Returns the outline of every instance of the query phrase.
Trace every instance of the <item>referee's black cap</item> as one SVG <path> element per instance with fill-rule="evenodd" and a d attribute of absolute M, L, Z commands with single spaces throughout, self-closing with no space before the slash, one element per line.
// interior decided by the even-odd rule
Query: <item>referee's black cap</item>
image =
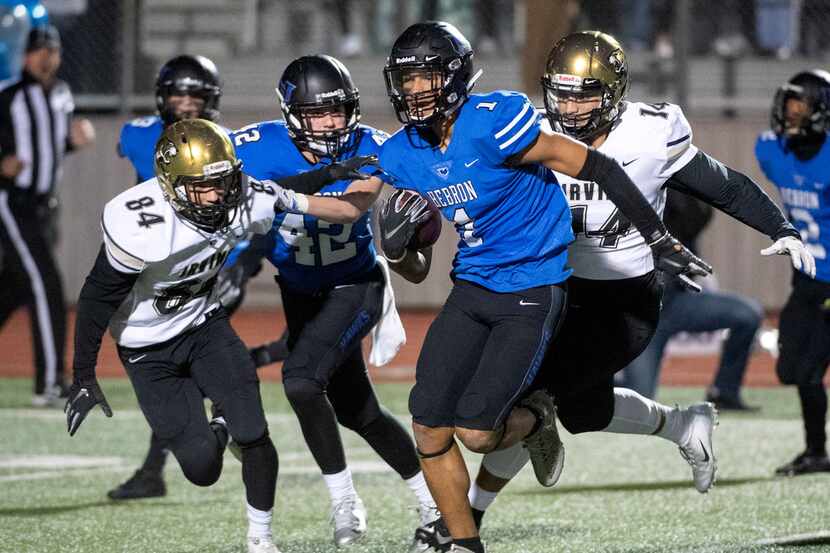
<path fill-rule="evenodd" d="M 57 29 L 54 25 L 47 25 L 45 26 L 33 28 L 29 33 L 26 49 L 27 53 L 43 48 L 60 49 L 61 45 L 60 35 Z"/>

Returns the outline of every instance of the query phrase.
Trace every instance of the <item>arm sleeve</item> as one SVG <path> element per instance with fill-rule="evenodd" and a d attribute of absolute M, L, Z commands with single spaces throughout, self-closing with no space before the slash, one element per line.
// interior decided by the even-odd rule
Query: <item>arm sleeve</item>
<path fill-rule="evenodd" d="M 479 131 L 477 141 L 484 154 L 495 164 L 505 163 L 513 156 L 521 153 L 536 141 L 540 132 L 540 116 L 537 110 L 524 94 L 513 93 L 499 96 L 492 95 L 485 99 L 471 99 L 472 106 L 476 111 Z"/>
<path fill-rule="evenodd" d="M 116 270 L 108 260 L 105 246 L 102 244 L 94 265 L 83 286 L 79 297 L 75 327 L 75 343 L 73 367 L 75 379 L 94 378 L 97 359 L 103 335 L 112 317 L 129 293 L 140 273 L 124 273 Z"/>
<path fill-rule="evenodd" d="M 334 181 L 329 175 L 328 167 L 325 166 L 317 169 L 300 173 L 296 175 L 292 175 L 280 178 L 276 182 L 283 188 L 289 189 L 303 194 L 312 195 Z"/>
<path fill-rule="evenodd" d="M 630 178 L 615 160 L 589 147 L 585 163 L 576 179 L 596 182 L 625 217 L 629 219 L 649 245 L 665 235 L 667 231 L 659 216 Z"/>
<path fill-rule="evenodd" d="M 670 178 L 666 184 L 670 188 L 690 195 L 721 210 L 734 218 L 768 236 L 773 240 L 788 236 L 800 238 L 798 231 L 791 225 L 778 207 L 760 187 L 760 186 L 747 176 L 730 168 L 699 150 L 692 160 Z"/>

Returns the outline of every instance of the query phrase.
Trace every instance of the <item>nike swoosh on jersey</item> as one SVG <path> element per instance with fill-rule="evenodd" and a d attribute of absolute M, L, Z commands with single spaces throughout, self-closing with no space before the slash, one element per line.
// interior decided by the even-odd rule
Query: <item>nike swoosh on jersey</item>
<path fill-rule="evenodd" d="M 470 168 L 471 167 L 479 161 L 479 158 L 477 158 L 471 161 L 472 162 L 464 163 L 464 164 L 466 168 Z"/>
<path fill-rule="evenodd" d="M 524 306 L 536 306 L 541 305 L 540 303 L 532 302 L 526 302 L 523 298 L 521 301 L 520 299 L 519 305 Z"/>
<path fill-rule="evenodd" d="M 639 159 L 640 158 L 635 158 L 631 160 L 626 162 L 621 163 L 624 168 L 625 167 L 633 163 Z"/>
<path fill-rule="evenodd" d="M 135 363 L 139 361 L 147 356 L 147 354 L 143 354 L 141 355 L 129 358 L 128 361 L 131 363 Z"/>

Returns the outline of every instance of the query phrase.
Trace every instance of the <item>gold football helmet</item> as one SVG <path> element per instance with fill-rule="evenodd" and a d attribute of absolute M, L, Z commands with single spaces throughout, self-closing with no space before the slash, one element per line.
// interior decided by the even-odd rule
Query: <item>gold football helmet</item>
<path fill-rule="evenodd" d="M 627 92 L 629 77 L 625 53 L 616 38 L 598 31 L 581 31 L 566 36 L 555 44 L 548 56 L 545 73 L 541 80 L 544 93 L 544 99 L 547 115 L 553 127 L 583 141 L 588 142 L 609 128 L 619 115 L 621 102 Z M 562 114 L 559 103 L 571 99 L 578 100 L 593 97 L 599 97 L 599 105 L 586 114 Z"/>
<path fill-rule="evenodd" d="M 165 129 L 156 145 L 154 160 L 155 173 L 166 198 L 180 215 L 202 228 L 212 231 L 220 230 L 229 224 L 242 199 L 242 179 L 241 172 L 242 162 L 237 158 L 233 144 L 225 131 L 214 123 L 203 119 L 190 119 L 176 122 Z"/>

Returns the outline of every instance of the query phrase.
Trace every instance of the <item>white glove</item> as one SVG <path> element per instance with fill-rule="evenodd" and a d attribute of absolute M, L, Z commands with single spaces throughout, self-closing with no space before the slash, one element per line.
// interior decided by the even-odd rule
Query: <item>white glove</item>
<path fill-rule="evenodd" d="M 284 188 L 274 183 L 276 197 L 274 205 L 275 212 L 283 212 L 303 214 L 308 212 L 309 207 L 309 202 L 307 196 L 289 189 Z"/>
<path fill-rule="evenodd" d="M 815 261 L 814 257 L 807 249 L 801 240 L 791 236 L 786 236 L 777 240 L 769 247 L 764 249 L 760 252 L 762 256 L 777 255 L 789 255 L 793 266 L 797 270 L 801 270 L 814 279 L 816 270 Z"/>

